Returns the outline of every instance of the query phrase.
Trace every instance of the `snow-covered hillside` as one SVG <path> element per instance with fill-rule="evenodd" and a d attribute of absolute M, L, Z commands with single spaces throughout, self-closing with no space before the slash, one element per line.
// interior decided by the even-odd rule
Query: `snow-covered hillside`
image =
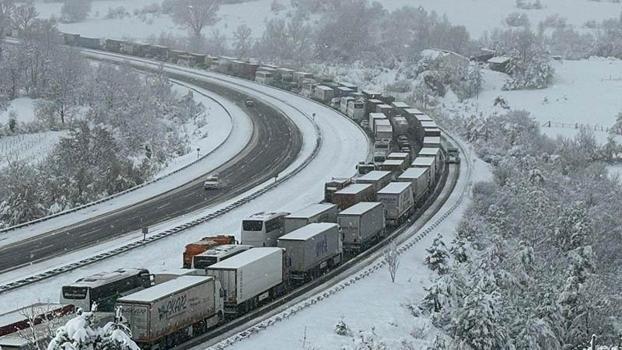
<path fill-rule="evenodd" d="M 612 126 L 616 119 L 616 115 L 622 111 L 622 60 L 593 57 L 585 60 L 572 61 L 566 60 L 552 63 L 556 72 L 554 84 L 546 89 L 505 91 L 501 89 L 508 75 L 486 69 L 483 69 L 484 87 L 477 97 L 461 102 L 450 99 L 446 102 L 450 111 L 469 115 L 488 115 L 502 110 L 493 106 L 496 97 L 502 97 L 511 109 L 520 109 L 528 111 L 543 127 L 543 131 L 553 137 L 560 135 L 566 137 L 574 136 L 579 126 L 589 126 L 593 129 L 598 140 L 604 143 L 608 134 L 602 130 Z M 551 127 L 546 126 L 551 121 Z"/>
<path fill-rule="evenodd" d="M 537 10 L 522 10 L 517 8 L 515 0 L 472 0 L 466 1 L 444 0 L 382 0 L 378 1 L 388 10 L 395 10 L 404 6 L 421 7 L 428 11 L 434 11 L 441 16 L 445 14 L 452 23 L 464 25 L 472 36 L 477 38 L 497 27 L 502 26 L 503 19 L 509 14 L 515 12 L 527 14 L 531 22 L 535 24 L 554 14 L 567 18 L 569 24 L 579 29 L 588 21 L 600 22 L 604 19 L 618 16 L 622 9 L 622 4 L 611 1 L 569 0 L 540 0 L 544 8 Z M 154 4 L 161 4 L 160 0 L 107 0 L 93 2 L 92 10 L 88 19 L 84 22 L 68 24 L 60 24 L 59 28 L 64 31 L 97 37 L 146 39 L 150 37 L 158 37 L 162 33 L 170 33 L 176 35 L 185 35 L 186 31 L 174 24 L 168 15 L 154 15 L 135 16 L 133 12 Z M 217 29 L 228 38 L 232 37 L 235 30 L 241 23 L 251 27 L 254 37 L 261 37 L 265 27 L 265 21 L 276 16 L 282 16 L 291 9 L 289 1 L 281 0 L 280 3 L 286 8 L 277 14 L 271 11 L 272 0 L 253 0 L 242 3 L 222 5 L 219 14 L 221 20 L 205 32 Z M 61 3 L 37 3 L 36 6 L 42 17 L 59 16 Z M 122 19 L 105 19 L 109 9 L 113 9 L 123 6 L 130 15 Z"/>

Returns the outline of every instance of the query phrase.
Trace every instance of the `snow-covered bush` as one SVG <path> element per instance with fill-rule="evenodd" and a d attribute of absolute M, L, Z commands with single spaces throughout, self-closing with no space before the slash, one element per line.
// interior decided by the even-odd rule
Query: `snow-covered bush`
<path fill-rule="evenodd" d="M 93 312 L 83 312 L 79 311 L 77 316 L 69 321 L 58 329 L 55 336 L 48 345 L 47 350 L 65 350 L 69 349 L 76 350 L 141 350 L 131 338 L 131 334 L 129 328 L 123 324 L 121 317 L 117 316 L 115 322 L 109 322 L 105 326 L 100 328 L 96 326 Z"/>
<path fill-rule="evenodd" d="M 64 22 L 71 23 L 83 21 L 88 15 L 91 9 L 91 0 L 64 0 L 61 9 L 61 18 Z"/>

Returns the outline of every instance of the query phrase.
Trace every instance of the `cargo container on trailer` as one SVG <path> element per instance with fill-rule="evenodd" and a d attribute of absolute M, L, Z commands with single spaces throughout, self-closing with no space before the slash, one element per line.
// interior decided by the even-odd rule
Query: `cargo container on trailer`
<path fill-rule="evenodd" d="M 392 182 L 377 193 L 377 200 L 383 203 L 385 210 L 385 218 L 388 226 L 389 225 L 397 226 L 406 221 L 409 216 L 411 216 L 414 210 L 414 204 L 413 193 L 411 183 L 407 182 Z"/>
<path fill-rule="evenodd" d="M 373 185 L 374 189 L 376 192 L 390 183 L 392 179 L 392 175 L 391 171 L 386 171 L 374 170 L 360 177 L 353 179 L 358 184 L 369 184 Z"/>
<path fill-rule="evenodd" d="M 313 223 L 302 227 L 279 238 L 278 246 L 285 249 L 287 265 L 288 266 L 290 279 L 298 283 L 318 276 L 323 272 L 339 264 L 341 260 L 343 248 L 338 225 L 335 223 Z"/>
<path fill-rule="evenodd" d="M 207 274 L 216 278 L 222 284 L 225 314 L 233 316 L 254 309 L 262 303 L 284 293 L 284 283 L 287 279 L 287 272 L 284 259 L 284 249 L 275 247 L 267 248 L 254 248 L 208 267 Z"/>
<path fill-rule="evenodd" d="M 342 240 L 344 248 L 344 252 L 353 253 L 355 254 L 365 249 L 380 237 L 384 235 L 385 221 L 384 205 L 379 202 L 361 202 L 339 213 L 338 218 L 338 224 L 342 232 Z"/>
<path fill-rule="evenodd" d="M 430 173 L 430 183 L 431 183 L 435 182 L 437 175 L 435 165 L 435 158 L 431 157 L 418 157 L 411 163 L 411 167 L 420 168 L 425 168 L 429 169 Z"/>
<path fill-rule="evenodd" d="M 425 197 L 429 190 L 431 182 L 430 172 L 430 168 L 414 168 L 412 167 L 405 170 L 397 179 L 397 181 L 407 182 L 411 183 L 413 193 L 414 201 L 416 205 L 420 203 L 425 200 Z"/>
<path fill-rule="evenodd" d="M 223 319 L 223 301 L 220 295 L 221 284 L 213 277 L 197 276 L 180 276 L 180 277 L 119 299 L 117 304 L 123 311 L 123 316 L 127 319 L 133 338 L 141 349 L 149 349 L 162 343 L 168 346 L 173 346 L 185 341 L 195 335 L 205 332 L 209 328 L 218 324 Z"/>
<path fill-rule="evenodd" d="M 375 200 L 375 194 L 374 187 L 369 184 L 352 184 L 336 192 L 333 197 L 333 203 L 335 204 L 342 210 L 346 209 L 360 202 L 372 201 Z"/>
<path fill-rule="evenodd" d="M 302 209 L 292 213 L 285 217 L 285 233 L 289 233 L 302 227 L 312 223 L 318 223 L 322 222 L 331 223 L 336 223 L 338 211 L 338 207 L 334 204 L 330 203 L 321 203 L 319 204 L 313 204 Z"/>

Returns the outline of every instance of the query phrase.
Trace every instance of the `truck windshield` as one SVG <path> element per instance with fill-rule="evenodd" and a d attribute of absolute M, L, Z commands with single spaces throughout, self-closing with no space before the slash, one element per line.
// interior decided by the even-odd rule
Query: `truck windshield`
<path fill-rule="evenodd" d="M 244 231 L 262 231 L 263 227 L 263 221 L 257 220 L 244 220 L 242 225 Z"/>
<path fill-rule="evenodd" d="M 63 297 L 66 299 L 85 299 L 87 294 L 87 287 L 81 287 L 63 286 L 62 289 Z"/>

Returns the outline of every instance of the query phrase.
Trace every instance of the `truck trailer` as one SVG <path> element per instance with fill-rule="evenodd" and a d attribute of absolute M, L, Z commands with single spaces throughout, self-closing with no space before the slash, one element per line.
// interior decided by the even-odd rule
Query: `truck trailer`
<path fill-rule="evenodd" d="M 278 247 L 285 249 L 286 255 L 286 259 L 289 270 L 289 277 L 293 284 L 298 284 L 319 276 L 324 272 L 329 269 L 340 264 L 343 250 L 341 238 L 338 225 L 335 223 L 312 223 L 298 229 L 279 238 L 278 243 Z"/>
<path fill-rule="evenodd" d="M 414 201 L 416 205 L 425 200 L 425 196 L 430 188 L 431 181 L 430 172 L 429 168 L 412 168 L 412 167 L 405 170 L 397 179 L 397 181 L 404 182 L 410 182 L 412 189 L 413 193 Z"/>
<path fill-rule="evenodd" d="M 309 224 L 322 222 L 335 223 L 337 219 L 338 209 L 336 205 L 331 203 L 321 203 L 319 204 L 313 204 L 289 215 L 285 217 L 285 233 L 289 233 Z"/>
<path fill-rule="evenodd" d="M 431 157 L 418 157 L 411 163 L 411 167 L 420 168 L 428 168 L 430 171 L 430 182 L 434 182 L 435 181 L 438 174 L 436 172 L 435 162 L 435 158 Z"/>
<path fill-rule="evenodd" d="M 180 277 L 119 299 L 117 304 L 123 311 L 123 315 L 127 320 L 134 340 L 141 349 L 150 349 L 162 344 L 172 347 L 198 334 L 203 333 L 220 322 L 223 316 L 223 301 L 220 295 L 221 284 L 214 277 L 196 276 L 180 276 Z"/>
<path fill-rule="evenodd" d="M 375 192 L 373 186 L 369 184 L 352 184 L 336 192 L 333 197 L 333 203 L 337 205 L 341 211 L 342 210 L 346 209 L 360 202 L 371 201 L 375 199 Z"/>
<path fill-rule="evenodd" d="M 344 252 L 348 254 L 356 254 L 361 251 L 364 250 L 383 235 L 385 226 L 384 205 L 378 202 L 361 202 L 339 213 L 338 218 L 338 224 L 341 229 Z"/>
<path fill-rule="evenodd" d="M 285 283 L 287 279 L 287 272 L 285 261 L 284 250 L 277 247 L 268 247 L 266 248 L 254 248 L 208 267 L 206 275 L 215 277 L 222 285 L 224 300 L 225 317 L 233 317 L 253 309 L 277 296 L 282 295 L 285 291 Z"/>
<path fill-rule="evenodd" d="M 412 214 L 414 210 L 414 204 L 413 193 L 411 185 L 409 182 L 392 182 L 377 193 L 377 200 L 383 203 L 385 211 L 385 218 L 388 225 L 397 226 L 406 221 Z"/>
<path fill-rule="evenodd" d="M 389 171 L 384 171 L 374 170 L 360 177 L 354 179 L 357 184 L 369 184 L 373 185 L 374 189 L 376 192 L 390 183 L 392 179 L 392 173 Z"/>

